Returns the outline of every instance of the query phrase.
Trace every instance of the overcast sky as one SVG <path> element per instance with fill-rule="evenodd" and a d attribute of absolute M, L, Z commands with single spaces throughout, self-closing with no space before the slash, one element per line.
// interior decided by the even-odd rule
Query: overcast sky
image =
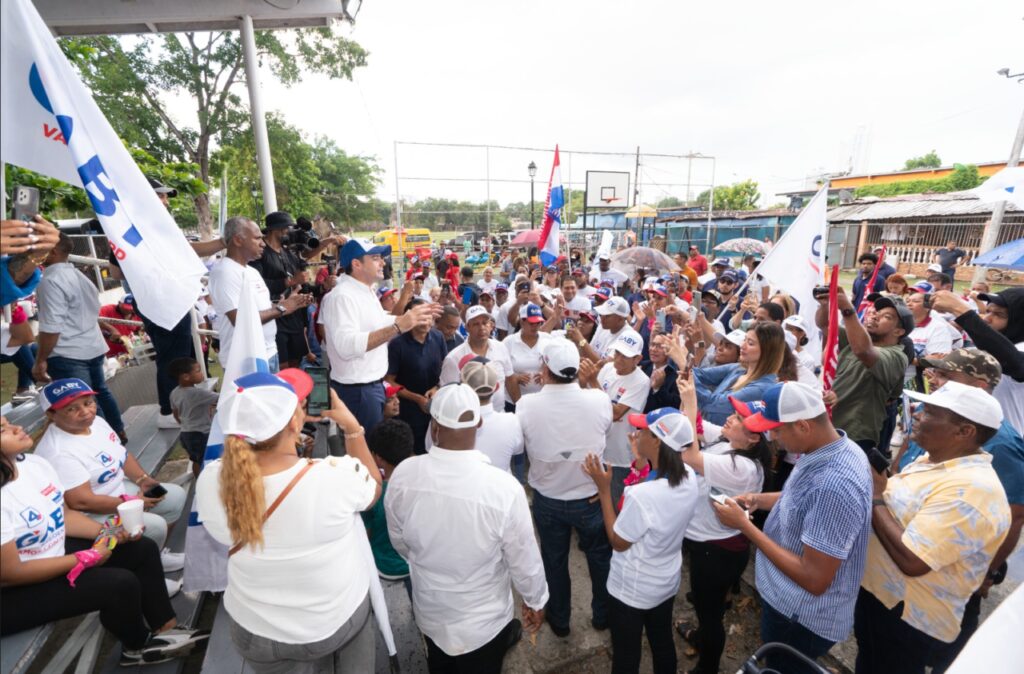
<path fill-rule="evenodd" d="M 1024 86 L 995 74 L 1002 66 L 1024 72 L 1024 5 L 1018 0 L 988 0 L 976 3 L 896 0 L 839 4 L 816 2 L 725 2 L 562 0 L 498 2 L 475 0 L 367 0 L 350 35 L 370 52 L 367 64 L 350 83 L 312 76 L 288 91 L 264 75 L 265 107 L 278 110 L 304 132 L 329 136 L 350 153 L 374 155 L 385 170 L 379 196 L 395 198 L 393 141 L 481 144 L 612 152 L 697 153 L 716 157 L 715 181 L 722 184 L 753 177 L 760 185 L 763 206 L 776 202 L 775 194 L 804 187 L 810 175 L 849 169 L 881 172 L 901 167 L 905 159 L 936 149 L 945 164 L 1005 161 L 1024 105 Z M 439 196 L 484 200 L 486 183 L 411 181 L 410 177 L 483 178 L 488 172 L 485 150 L 400 146 L 398 159 L 403 199 Z M 525 182 L 492 182 L 489 196 L 503 203 L 529 200 L 528 162 L 538 163 L 537 198 L 542 200 L 552 157 L 551 152 L 491 150 L 490 178 Z M 668 195 L 685 197 L 688 167 L 694 195 L 711 180 L 711 162 L 645 158 L 640 174 L 643 200 L 652 203 Z M 563 180 L 581 184 L 586 170 L 634 170 L 633 156 L 562 155 Z"/>

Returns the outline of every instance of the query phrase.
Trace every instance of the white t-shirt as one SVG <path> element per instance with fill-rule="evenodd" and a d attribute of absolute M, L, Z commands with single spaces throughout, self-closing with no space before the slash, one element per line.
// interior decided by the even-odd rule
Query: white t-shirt
<path fill-rule="evenodd" d="M 510 356 L 514 374 L 528 374 L 532 376 L 530 383 L 525 385 L 520 384 L 520 391 L 521 395 L 538 392 L 543 385 L 535 380 L 542 370 L 543 364 L 542 354 L 546 344 L 553 338 L 550 333 L 539 332 L 536 344 L 532 348 L 522 341 L 522 332 L 518 332 L 507 337 L 502 343 L 507 349 Z"/>
<path fill-rule="evenodd" d="M 597 293 L 597 288 L 588 284 L 588 285 L 577 289 L 577 296 L 582 295 L 588 300 L 592 301 L 593 296 Z"/>
<path fill-rule="evenodd" d="M 492 397 L 492 406 L 497 411 L 504 411 L 506 398 L 505 387 L 505 379 L 514 372 L 509 351 L 503 343 L 490 338 L 486 356 L 490 365 L 496 370 L 500 384 L 498 389 Z M 463 357 L 472 353 L 468 339 L 448 354 L 442 365 L 439 384 L 444 385 L 460 381 L 459 363 Z"/>
<path fill-rule="evenodd" d="M 263 311 L 273 308 L 269 289 L 257 270 L 247 265 L 241 265 L 232 259 L 224 257 L 212 269 L 209 276 L 209 290 L 214 309 L 217 315 L 216 328 L 219 334 L 220 350 L 218 357 L 219 361 L 225 364 L 229 363 L 228 357 L 234 330 L 234 326 L 227 316 L 228 312 L 237 310 L 243 283 L 248 283 L 253 293 L 257 311 Z M 275 319 L 262 324 L 262 328 L 268 359 L 277 353 L 276 339 L 277 325 Z"/>
<path fill-rule="evenodd" d="M 0 354 L 7 356 L 13 356 L 21 347 L 21 345 L 15 346 L 10 346 L 9 344 L 11 337 L 10 324 L 4 320 L 0 319 Z"/>
<path fill-rule="evenodd" d="M 615 288 L 619 287 L 628 280 L 628 276 L 623 272 L 615 268 L 610 268 L 606 271 L 602 272 L 597 265 L 591 271 L 590 278 L 598 281 L 598 284 L 605 282 L 609 282 L 613 283 Z"/>
<path fill-rule="evenodd" d="M 77 435 L 65 432 L 52 423 L 36 446 L 35 454 L 47 460 L 55 469 L 62 485 L 67 489 L 73 489 L 87 482 L 93 494 L 116 497 L 126 493 L 123 468 L 128 453 L 116 434 L 102 417 L 97 416 L 93 422 L 88 435 Z"/>
<path fill-rule="evenodd" d="M 7 483 L 0 491 L 0 546 L 15 541 L 20 561 L 27 561 L 64 556 L 65 533 L 63 488 L 55 470 L 46 460 L 32 454 L 26 454 L 23 460 L 16 462 L 18 477 Z"/>
<path fill-rule="evenodd" d="M 1006 419 L 1018 432 L 1024 435 L 1024 382 L 1019 382 L 1004 374 L 992 393 L 1002 407 Z M 1016 344 L 1018 351 L 1024 351 L 1024 341 Z"/>
<path fill-rule="evenodd" d="M 704 464 L 704 475 L 697 474 L 697 482 L 700 496 L 693 516 L 686 531 L 686 539 L 700 542 L 726 539 L 739 534 L 738 530 L 731 529 L 722 525 L 714 511 L 709 495 L 712 486 L 724 492 L 731 497 L 746 493 L 757 493 L 761 491 L 764 481 L 763 469 L 760 464 L 746 457 L 730 454 L 733 450 L 728 441 L 720 441 L 705 447 L 702 453 Z M 709 430 L 706 423 L 705 431 Z"/>
<path fill-rule="evenodd" d="M 493 277 L 491 281 L 487 281 L 482 278 L 477 281 L 477 285 L 481 293 L 486 292 L 490 293 L 493 295 L 496 289 L 499 280 Z"/>
<path fill-rule="evenodd" d="M 598 355 L 603 359 L 611 356 L 611 346 L 623 331 L 629 329 L 628 322 L 617 332 L 613 333 L 599 325 L 596 328 L 591 341 L 591 346 Z"/>
<path fill-rule="evenodd" d="M 497 315 L 495 319 L 495 326 L 496 330 L 502 330 L 511 334 L 512 330 L 508 317 L 509 311 L 518 304 L 514 297 L 510 297 L 506 302 L 499 307 L 497 307 Z"/>
<path fill-rule="evenodd" d="M 676 594 L 679 589 L 682 562 L 681 547 L 683 537 L 694 513 L 699 496 L 695 473 L 687 465 L 685 478 L 675 487 L 670 486 L 667 479 L 661 478 L 626 487 L 623 507 L 614 525 L 614 533 L 633 544 L 624 552 L 613 551 L 607 585 L 610 594 L 627 605 L 639 609 L 651 609 Z"/>
<path fill-rule="evenodd" d="M 812 356 L 805 350 L 798 352 L 794 350 L 793 354 L 797 362 L 798 381 L 811 387 L 820 390 L 822 387 L 822 382 L 815 370 L 818 364 Z"/>
<path fill-rule="evenodd" d="M 224 597 L 225 608 L 234 620 L 253 634 L 284 643 L 296 644 L 320 641 L 334 634 L 351 616 L 368 594 L 372 560 L 367 559 L 359 537 L 366 535 L 356 529 L 363 526 L 358 513 L 370 505 L 377 484 L 358 460 L 347 456 L 316 461 L 314 467 L 304 475 L 263 526 L 264 546 L 246 546 L 228 559 L 228 584 Z M 199 517 L 213 539 L 227 546 L 234 545 L 220 493 L 221 460 L 207 464 L 197 480 L 195 498 Z M 290 469 L 263 477 L 265 502 L 269 507 L 306 463 L 301 460 Z"/>
<path fill-rule="evenodd" d="M 924 325 L 917 325 L 909 336 L 913 344 L 917 359 L 932 354 L 946 354 L 953 350 L 951 335 L 945 321 L 933 313 Z M 916 375 L 917 368 L 914 364 L 907 367 L 905 378 L 910 379 Z"/>
<path fill-rule="evenodd" d="M 493 465 L 506 472 L 510 472 L 511 457 L 524 452 L 524 439 L 520 425 L 514 414 L 496 411 L 489 405 L 481 406 L 481 417 L 482 425 L 476 430 L 476 443 L 475 448 L 486 456 Z"/>
<path fill-rule="evenodd" d="M 588 312 L 592 311 L 592 302 L 581 293 L 583 292 L 578 292 L 571 301 L 566 302 L 564 316 L 566 318 L 576 319 L 583 312 Z"/>
<path fill-rule="evenodd" d="M 604 457 L 605 462 L 616 467 L 629 467 L 632 459 L 628 436 L 631 428 L 627 418 L 630 413 L 638 413 L 642 411 L 646 403 L 650 385 L 648 376 L 637 366 L 630 374 L 623 376 L 616 372 L 614 363 L 607 363 L 598 374 L 598 382 L 602 389 L 608 396 L 613 405 L 620 404 L 626 405 L 631 409 L 616 421 L 612 422 L 608 432 Z"/>

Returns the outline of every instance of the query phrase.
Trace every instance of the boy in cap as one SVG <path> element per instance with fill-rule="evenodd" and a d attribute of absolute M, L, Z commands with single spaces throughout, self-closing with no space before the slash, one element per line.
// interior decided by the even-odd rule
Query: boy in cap
<path fill-rule="evenodd" d="M 867 460 L 845 434 L 832 425 L 819 391 L 797 382 L 775 384 L 765 392 L 762 410 L 743 419 L 744 427 L 755 433 L 771 432 L 771 438 L 791 453 L 802 455 L 780 493 L 745 494 L 713 506 L 723 525 L 741 531 L 757 549 L 756 586 L 762 599 L 761 636 L 763 642 L 783 642 L 812 658 L 820 657 L 836 642 L 847 638 L 853 625 L 855 601 L 864 570 L 870 523 L 872 484 Z M 797 672 L 803 667 L 793 657 L 783 654 L 767 658 L 770 667 L 783 672 Z M 761 532 L 749 518 L 755 510 L 771 510 Z"/>
<path fill-rule="evenodd" d="M 640 334 L 631 329 L 625 329 L 610 346 L 612 361 L 604 365 L 598 373 L 591 365 L 583 377 L 591 385 L 604 391 L 611 401 L 613 422 L 609 428 L 605 447 L 604 462 L 612 466 L 612 503 L 618 503 L 624 487 L 623 482 L 628 475 L 633 458 L 630 448 L 628 415 L 644 411 L 650 387 L 650 379 L 638 366 L 642 357 L 643 339 Z"/>
<path fill-rule="evenodd" d="M 891 479 L 883 473 L 874 474 L 874 491 L 867 565 L 856 606 L 855 634 L 859 645 L 855 672 L 902 672 L 923 673 L 959 634 L 965 606 L 974 592 L 988 580 L 993 560 L 1010 528 L 1011 516 L 1005 493 L 992 466 L 993 457 L 981 449 L 995 435 L 1004 418 L 998 402 L 982 388 L 950 381 L 930 395 L 906 390 L 907 397 L 925 404 L 915 415 L 911 437 L 927 452 Z"/>
<path fill-rule="evenodd" d="M 497 371 L 490 364 L 476 360 L 471 360 L 461 369 L 461 381 L 475 391 L 479 399 L 480 406 L 481 422 L 476 434 L 476 449 L 484 454 L 494 466 L 506 472 L 511 472 L 511 463 L 513 456 L 522 454 L 524 450 L 524 442 L 521 427 L 514 415 L 503 411 L 496 411 L 491 403 L 491 398 L 501 385 Z"/>
<path fill-rule="evenodd" d="M 542 626 L 548 593 L 525 492 L 512 475 L 493 468 L 483 454 L 474 448 L 482 410 L 476 391 L 462 383 L 441 387 L 430 401 L 431 436 L 434 446 L 429 453 L 404 460 L 393 473 L 384 500 L 390 538 L 396 551 L 407 560 L 415 580 L 412 593 L 415 619 L 426 640 L 428 664 L 430 671 L 500 672 L 506 651 L 518 641 L 524 628 L 533 634 Z M 512 587 L 523 597 L 523 623 L 514 618 Z"/>

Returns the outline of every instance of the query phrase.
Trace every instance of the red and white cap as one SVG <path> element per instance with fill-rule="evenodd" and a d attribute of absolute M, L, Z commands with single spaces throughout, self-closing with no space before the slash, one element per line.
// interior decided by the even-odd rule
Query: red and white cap
<path fill-rule="evenodd" d="M 250 443 L 262 442 L 274 436 L 284 428 L 295 413 L 300 397 L 294 386 L 283 377 L 264 372 L 257 372 L 240 377 L 233 382 L 235 389 L 218 408 L 218 414 L 224 434 L 239 437 Z M 285 375 L 298 381 L 303 381 L 299 374 L 309 380 L 309 388 L 305 393 L 312 389 L 312 381 L 306 373 L 292 369 Z"/>
<path fill-rule="evenodd" d="M 664 443 L 677 452 L 681 452 L 694 442 L 694 433 L 693 428 L 688 419 L 679 409 L 667 407 L 654 410 L 646 414 L 633 413 L 628 416 L 629 424 L 636 428 L 647 429 Z"/>
<path fill-rule="evenodd" d="M 773 385 L 765 391 L 763 398 L 763 409 L 743 419 L 744 427 L 753 432 L 763 432 L 777 428 L 786 423 L 817 418 L 827 412 L 820 391 L 799 382 L 786 382 Z"/>

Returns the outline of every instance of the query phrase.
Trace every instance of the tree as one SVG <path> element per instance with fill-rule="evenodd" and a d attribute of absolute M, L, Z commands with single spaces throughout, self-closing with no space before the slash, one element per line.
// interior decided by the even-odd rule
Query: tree
<path fill-rule="evenodd" d="M 146 148 L 161 161 L 189 161 L 199 166 L 199 178 L 209 186 L 211 173 L 210 158 L 212 143 L 245 127 L 246 109 L 236 89 L 244 68 L 240 36 L 232 30 L 213 33 L 181 33 L 126 39 L 107 37 L 62 39 L 64 50 L 75 62 L 85 82 L 116 131 L 131 144 Z M 255 38 L 259 58 L 279 81 L 289 86 L 299 81 L 303 72 L 323 73 L 332 78 L 350 79 L 354 69 L 365 65 L 367 52 L 356 43 L 334 34 L 328 27 L 286 31 L 258 31 Z M 190 125 L 173 120 L 160 97 L 161 93 L 179 94 L 195 102 L 196 122 Z M 212 219 L 207 192 L 192 194 L 201 234 L 210 235 Z"/>
<path fill-rule="evenodd" d="M 671 196 L 660 200 L 656 203 L 656 208 L 668 208 L 684 206 L 687 204 L 676 197 Z"/>
<path fill-rule="evenodd" d="M 906 171 L 923 168 L 937 168 L 942 165 L 941 160 L 934 149 L 922 156 L 910 158 L 906 161 L 902 170 Z"/>
<path fill-rule="evenodd" d="M 739 211 L 756 210 L 761 195 L 758 190 L 758 183 L 749 179 L 726 186 L 717 186 L 714 190 L 714 210 L 718 211 L 727 210 L 735 210 Z M 704 209 L 708 209 L 710 190 L 705 190 L 698 195 L 697 204 Z"/>
<path fill-rule="evenodd" d="M 371 157 L 349 156 L 329 139 L 319 137 L 313 146 L 313 159 L 320 171 L 322 208 L 321 212 L 328 220 L 351 228 L 358 224 L 377 219 L 378 209 L 374 195 L 376 188 L 380 183 L 380 168 Z"/>
<path fill-rule="evenodd" d="M 942 178 L 922 180 L 909 180 L 892 183 L 865 186 L 856 189 L 854 194 L 857 198 L 869 196 L 880 197 L 887 197 L 908 194 L 941 193 L 956 191 L 969 190 L 981 184 L 985 178 L 979 176 L 977 166 L 971 165 L 955 164 L 952 173 Z"/>

